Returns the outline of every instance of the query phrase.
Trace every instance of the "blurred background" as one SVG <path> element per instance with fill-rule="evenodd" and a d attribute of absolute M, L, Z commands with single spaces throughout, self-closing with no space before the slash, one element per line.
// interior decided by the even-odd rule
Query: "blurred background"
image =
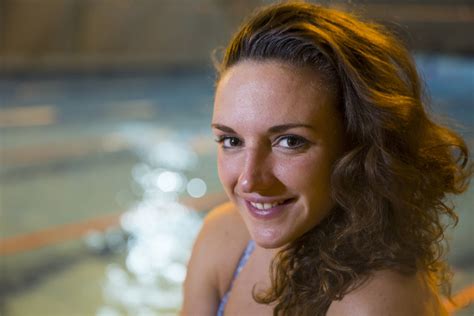
<path fill-rule="evenodd" d="M 244 16 L 257 7 L 271 1 L 247 0 L 0 0 L 0 316 L 77 315 L 115 316 L 122 315 L 176 315 L 182 302 L 181 288 L 192 245 L 206 211 L 226 200 L 215 171 L 215 144 L 209 128 L 212 108 L 214 75 L 210 56 L 213 50 L 223 47 Z M 373 1 L 320 1 L 329 5 L 360 13 L 385 24 L 402 38 L 415 55 L 418 66 L 432 96 L 432 113 L 464 135 L 472 151 L 474 143 L 474 40 L 474 6 L 471 0 L 431 0 Z M 474 195 L 472 185 L 468 193 L 455 199 L 460 218 L 458 226 L 449 233 L 450 249 L 449 260 L 455 272 L 453 292 L 461 307 L 451 309 L 458 315 L 473 315 L 474 279 L 473 213 Z"/>

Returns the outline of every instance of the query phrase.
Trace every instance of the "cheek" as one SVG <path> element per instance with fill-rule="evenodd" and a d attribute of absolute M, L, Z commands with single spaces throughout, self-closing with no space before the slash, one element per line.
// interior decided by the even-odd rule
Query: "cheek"
<path fill-rule="evenodd" d="M 237 162 L 219 152 L 217 159 L 217 163 L 218 175 L 221 182 L 224 187 L 228 187 L 233 185 L 237 182 L 239 175 L 238 165 Z"/>
<path fill-rule="evenodd" d="M 308 175 L 307 180 L 311 185 L 319 190 L 325 190 L 330 188 L 331 164 L 327 164 L 326 162 L 317 161 L 312 164 L 308 164 L 305 168 Z"/>
<path fill-rule="evenodd" d="M 331 161 L 323 159 L 322 160 L 318 160 L 313 163 L 306 166 L 307 176 L 305 184 L 306 188 L 305 191 L 308 204 L 314 216 L 318 217 L 318 221 L 333 207 L 333 201 L 331 197 L 331 170 L 332 166 Z"/>
<path fill-rule="evenodd" d="M 330 194 L 330 187 L 331 165 L 327 160 L 321 159 L 321 155 L 316 154 L 299 159 L 295 158 L 279 166 L 278 171 L 280 180 L 291 190 L 297 193 L 305 194 L 308 199 L 326 199 Z"/>

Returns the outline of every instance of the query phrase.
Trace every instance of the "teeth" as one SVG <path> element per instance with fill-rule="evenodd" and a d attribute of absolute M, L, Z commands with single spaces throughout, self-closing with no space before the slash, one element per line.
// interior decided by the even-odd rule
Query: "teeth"
<path fill-rule="evenodd" d="M 278 201 L 280 202 L 270 203 L 256 203 L 250 202 L 251 205 L 258 209 L 264 210 L 269 209 L 283 203 L 285 201 Z"/>

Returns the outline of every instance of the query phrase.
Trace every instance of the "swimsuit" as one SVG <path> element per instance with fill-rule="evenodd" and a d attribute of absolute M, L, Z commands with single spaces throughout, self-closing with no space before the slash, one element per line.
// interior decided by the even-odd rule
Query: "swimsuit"
<path fill-rule="evenodd" d="M 252 240 L 250 240 L 247 245 L 245 250 L 240 259 L 236 269 L 234 272 L 233 277 L 231 281 L 230 286 L 227 292 L 225 293 L 220 302 L 217 313 L 217 316 L 223 316 L 226 303 L 227 303 L 229 294 L 232 289 L 235 280 L 238 275 L 241 271 L 248 260 L 255 247 L 255 242 Z"/>

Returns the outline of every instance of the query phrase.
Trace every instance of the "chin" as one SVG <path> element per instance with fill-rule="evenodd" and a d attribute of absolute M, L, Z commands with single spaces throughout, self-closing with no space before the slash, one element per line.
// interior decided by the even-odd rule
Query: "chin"
<path fill-rule="evenodd" d="M 255 240 L 255 243 L 260 247 L 269 250 L 274 249 L 278 249 L 286 245 L 286 243 L 276 243 L 264 241 Z"/>
<path fill-rule="evenodd" d="M 291 238 L 284 238 L 287 236 L 282 236 L 279 232 L 272 229 L 255 229 L 251 234 L 252 238 L 257 245 L 265 249 L 273 249 L 280 248 L 284 246 L 290 242 Z"/>

